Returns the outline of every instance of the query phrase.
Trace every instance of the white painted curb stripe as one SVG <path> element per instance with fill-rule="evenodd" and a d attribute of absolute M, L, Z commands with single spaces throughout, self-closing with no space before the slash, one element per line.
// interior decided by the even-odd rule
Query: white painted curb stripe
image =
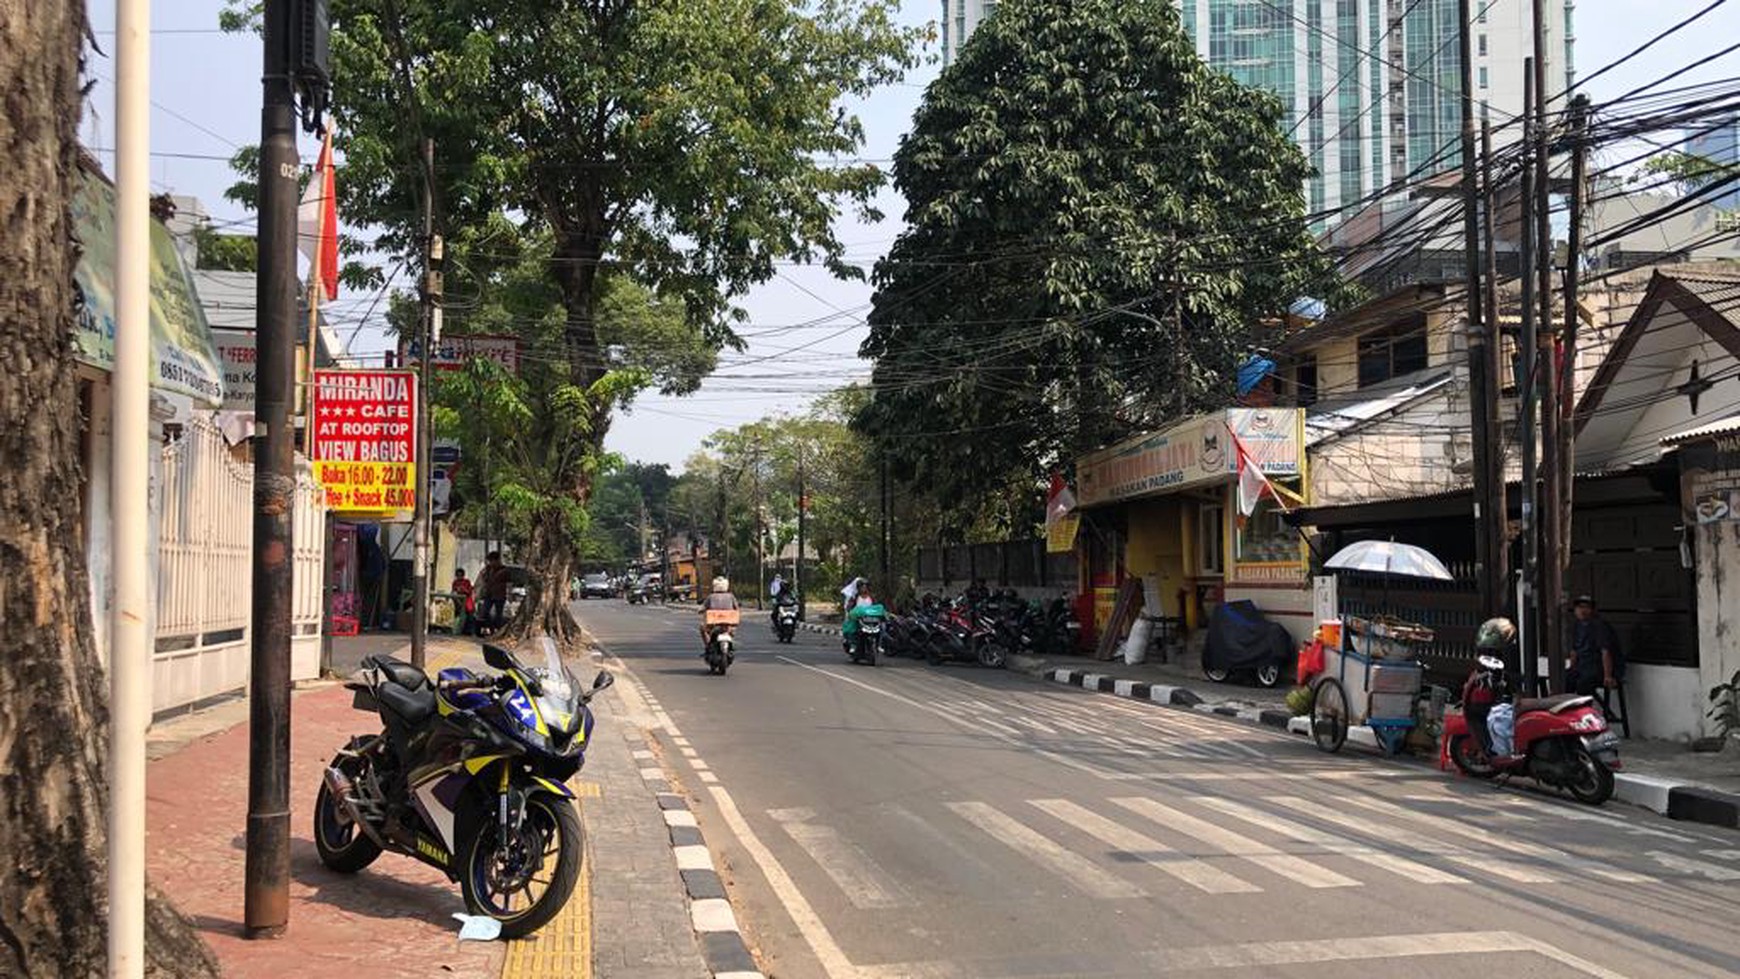
<path fill-rule="evenodd" d="M 691 906 L 691 911 L 694 930 L 700 933 L 737 932 L 739 928 L 730 904 L 726 899 L 710 898 L 694 901 Z"/>
<path fill-rule="evenodd" d="M 698 828 L 698 824 L 693 813 L 687 810 L 664 810 L 663 814 L 666 825 L 670 827 L 679 827 Z"/>
<path fill-rule="evenodd" d="M 684 845 L 673 848 L 679 870 L 710 870 L 714 868 L 710 853 L 707 847 L 703 845 Z"/>

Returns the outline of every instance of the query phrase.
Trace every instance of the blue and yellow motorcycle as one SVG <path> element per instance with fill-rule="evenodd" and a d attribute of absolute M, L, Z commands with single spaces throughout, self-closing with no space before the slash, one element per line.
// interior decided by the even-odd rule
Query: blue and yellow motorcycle
<path fill-rule="evenodd" d="M 484 644 L 484 659 L 499 675 L 478 675 L 465 668 L 443 669 L 432 683 L 422 670 L 389 656 L 370 656 L 347 686 L 353 690 L 353 707 L 379 714 L 382 731 L 353 738 L 325 770 L 314 811 L 314 840 L 322 863 L 337 872 L 354 873 L 369 865 L 385 850 L 409 856 L 440 869 L 459 884 L 470 912 L 499 920 L 503 937 L 524 937 L 552 919 L 569 898 L 579 878 L 584 847 L 581 824 L 568 781 L 581 767 L 594 722 L 588 703 L 595 694 L 613 684 L 612 674 L 600 670 L 589 690 L 582 691 L 552 640 L 542 639 L 543 666 L 526 666 L 501 647 Z"/>

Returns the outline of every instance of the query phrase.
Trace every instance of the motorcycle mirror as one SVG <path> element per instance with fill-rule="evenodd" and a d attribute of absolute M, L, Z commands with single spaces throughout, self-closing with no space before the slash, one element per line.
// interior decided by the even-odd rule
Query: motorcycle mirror
<path fill-rule="evenodd" d="M 614 684 L 614 675 L 608 671 L 600 670 L 595 676 L 591 689 L 596 692 L 608 688 Z"/>
<path fill-rule="evenodd" d="M 494 644 L 487 643 L 483 645 L 483 654 L 486 664 L 493 668 L 504 671 L 517 668 L 517 664 L 512 655 L 504 649 Z"/>

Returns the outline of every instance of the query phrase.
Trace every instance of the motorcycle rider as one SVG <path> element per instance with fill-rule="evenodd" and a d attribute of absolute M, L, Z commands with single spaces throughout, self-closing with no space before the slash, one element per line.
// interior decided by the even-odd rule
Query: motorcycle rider
<path fill-rule="evenodd" d="M 706 617 L 707 612 L 717 610 L 740 610 L 739 603 L 730 589 L 729 580 L 723 576 L 717 576 L 712 581 L 710 594 L 701 603 L 699 611 L 702 618 L 700 633 L 703 648 L 701 655 L 705 656 L 710 637 Z"/>
<path fill-rule="evenodd" d="M 780 577 L 776 576 L 773 581 L 773 586 L 771 590 L 773 601 L 772 621 L 777 628 L 781 607 L 797 606 L 797 597 L 793 588 Z"/>
<path fill-rule="evenodd" d="M 1512 694 L 1505 667 L 1512 655 L 1517 633 L 1515 626 L 1508 618 L 1496 617 L 1485 621 L 1477 631 L 1476 646 L 1477 658 L 1497 660 L 1497 669 L 1479 661 L 1465 682 L 1462 693 L 1463 708 L 1470 727 L 1480 739 L 1482 748 L 1490 754 L 1509 754 L 1514 728 L 1514 709 L 1510 701 Z"/>
<path fill-rule="evenodd" d="M 849 654 L 856 639 L 859 619 L 866 615 L 881 616 L 885 614 L 883 606 L 877 603 L 868 582 L 859 578 L 860 585 L 855 598 L 855 603 L 847 613 L 842 624 L 842 639 L 844 648 Z"/>

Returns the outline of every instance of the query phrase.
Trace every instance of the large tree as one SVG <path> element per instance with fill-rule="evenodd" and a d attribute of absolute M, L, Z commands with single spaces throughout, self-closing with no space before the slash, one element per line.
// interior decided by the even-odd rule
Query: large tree
<path fill-rule="evenodd" d="M 876 292 L 864 354 L 875 359 L 874 400 L 858 420 L 863 431 L 888 439 L 903 481 L 957 507 L 977 508 L 990 497 L 1017 522 L 1040 485 L 1045 470 L 1117 437 L 1220 402 L 1230 391 L 1235 368 L 1265 319 L 1277 319 L 1301 294 L 1324 295 L 1328 268 L 1308 229 L 1302 188 L 1310 168 L 1283 129 L 1280 102 L 1203 64 L 1169 0 L 1008 0 L 981 26 L 927 91 L 894 161 L 895 183 L 908 199 L 907 227 L 876 271 Z"/>
<path fill-rule="evenodd" d="M 452 234 L 504 212 L 518 216 L 552 238 L 546 272 L 564 308 L 560 357 L 566 388 L 551 402 L 570 417 L 546 427 L 545 471 L 571 504 L 543 510 L 531 535 L 529 562 L 547 584 L 526 605 L 521 624 L 538 629 L 566 628 L 559 579 L 576 550 L 578 527 L 568 516 L 588 499 L 611 414 L 638 386 L 610 377 L 620 367 L 599 327 L 608 271 L 621 274 L 682 309 L 686 328 L 713 346 L 733 343 L 734 297 L 772 276 L 780 259 L 819 259 L 848 275 L 832 224 L 842 206 L 867 212 L 882 176 L 872 165 L 849 161 L 863 143 L 861 125 L 840 103 L 897 78 L 910 61 L 914 34 L 893 26 L 890 0 L 334 0 L 335 114 L 344 163 L 339 180 L 347 217 L 381 227 L 377 248 L 408 253 L 417 247 L 418 143 L 427 136 L 437 143 L 434 194 L 437 227 Z"/>
<path fill-rule="evenodd" d="M 77 249 L 70 206 L 78 171 L 81 51 L 87 28 L 84 4 L 0 0 L 0 71 L 9 95 L 0 114 L 0 144 L 6 147 L 6 166 L 0 178 L 0 346 L 9 369 L 0 390 L 0 445 L 9 469 L 0 484 L 0 603 L 8 634 L 0 664 L 0 918 L 0 976 L 96 976 L 104 971 L 106 939 L 104 855 L 108 781 L 104 766 L 109 736 L 105 676 L 93 639 L 81 524 L 80 423 L 72 344 Z M 216 976 L 216 967 L 198 935 L 155 893 L 148 901 L 147 969 L 158 976 Z"/>

